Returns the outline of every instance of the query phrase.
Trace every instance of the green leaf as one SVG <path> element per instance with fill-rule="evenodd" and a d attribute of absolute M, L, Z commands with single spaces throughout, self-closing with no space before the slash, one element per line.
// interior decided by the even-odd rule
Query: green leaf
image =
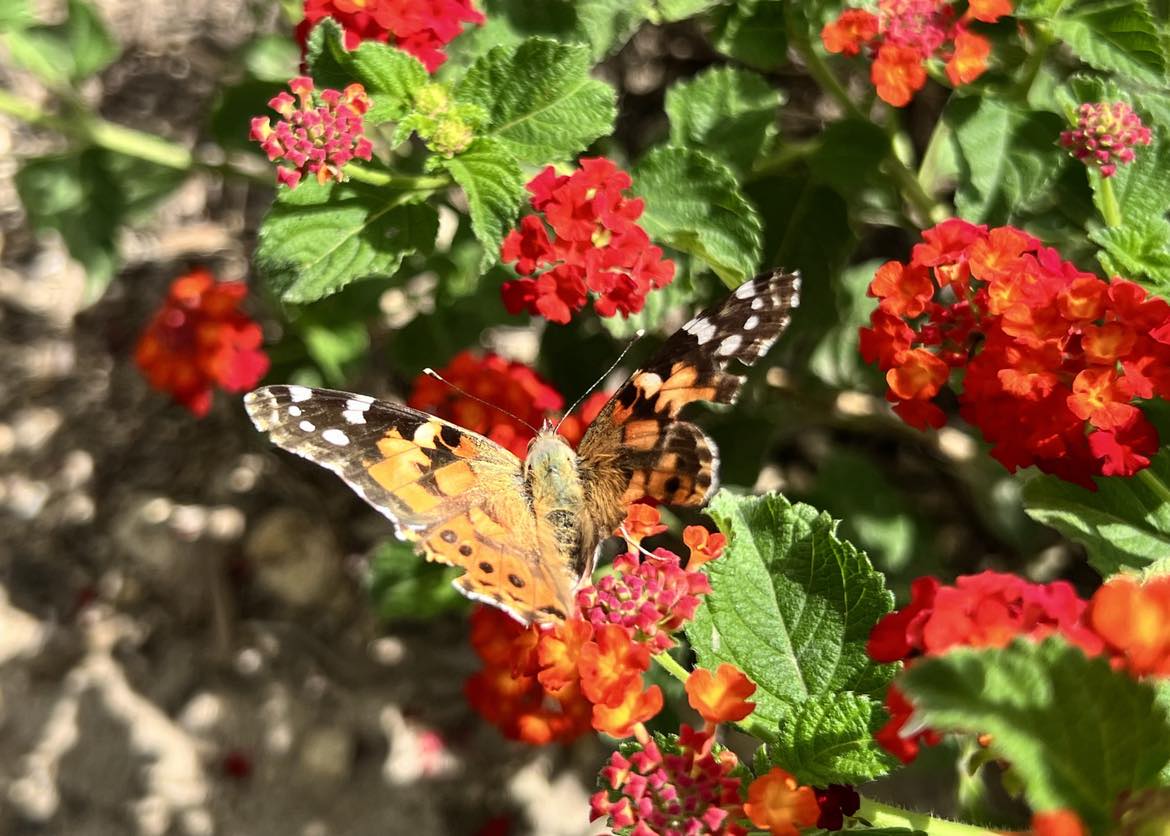
<path fill-rule="evenodd" d="M 116 240 L 119 226 L 144 213 L 185 178 L 185 173 L 165 168 L 96 148 L 91 148 L 78 152 L 28 159 L 16 174 L 15 184 L 31 226 L 36 230 L 53 229 L 60 234 L 71 256 L 85 267 L 87 279 L 86 296 L 88 302 L 95 301 L 113 278 L 118 262 Z"/>
<path fill-rule="evenodd" d="M 725 661 L 736 665 L 757 684 L 755 716 L 776 727 L 800 714 L 805 703 L 824 703 L 827 710 L 839 692 L 875 696 L 882 692 L 895 667 L 873 663 L 864 647 L 876 620 L 892 609 L 893 597 L 885 588 L 883 576 L 873 568 L 864 553 L 836 537 L 833 519 L 807 505 L 792 504 L 778 494 L 742 498 L 721 490 L 707 509 L 729 541 L 723 557 L 704 566 L 712 586 L 687 631 L 700 666 L 713 669 Z"/>
<path fill-rule="evenodd" d="M 120 53 L 119 47 L 91 6 L 81 0 L 68 0 L 68 19 L 60 25 L 13 29 L 4 33 L 3 41 L 14 61 L 51 85 L 60 86 L 87 78 L 108 66 Z"/>
<path fill-rule="evenodd" d="M 952 98 L 944 113 L 944 118 L 952 129 L 960 172 L 956 203 L 959 214 L 968 220 L 996 224 L 1009 222 L 1034 199 L 1042 198 L 1068 157 L 1055 143 L 1066 123 L 1054 113 L 1024 110 L 989 97 Z"/>
<path fill-rule="evenodd" d="M 704 262 L 730 287 L 735 287 L 754 274 L 759 264 L 762 226 L 757 212 L 741 191 L 735 177 L 725 164 L 697 150 L 671 147 L 653 149 L 639 160 L 632 169 L 633 192 L 645 200 L 645 210 L 640 221 L 652 239 L 681 251 L 690 253 Z"/>
<path fill-rule="evenodd" d="M 858 784 L 887 774 L 897 762 L 878 746 L 873 736 L 886 719 L 880 705 L 869 697 L 843 691 L 801 703 L 781 724 L 779 740 L 767 747 L 772 762 L 793 773 L 803 784 L 825 786 L 835 783 Z"/>
<path fill-rule="evenodd" d="M 296 43 L 285 35 L 267 35 L 250 42 L 245 47 L 241 56 L 245 69 L 251 78 L 262 81 L 284 84 L 291 78 L 299 74 L 300 52 Z"/>
<path fill-rule="evenodd" d="M 543 38 L 532 38 L 515 47 L 498 47 L 477 61 L 455 87 L 456 100 L 481 107 L 489 115 L 485 133 L 496 138 L 520 161 L 540 165 L 572 157 L 600 137 L 612 132 L 616 112 L 614 88 L 590 77 L 591 59 L 587 47 L 563 45 Z"/>
<path fill-rule="evenodd" d="M 591 58 L 597 62 L 624 45 L 651 13 L 653 7 L 650 0 L 576 0 L 574 6 L 578 19 L 576 30 L 580 38 L 589 44 Z"/>
<path fill-rule="evenodd" d="M 72 60 L 71 79 L 77 81 L 98 73 L 112 63 L 120 53 L 120 48 L 91 5 L 83 0 L 68 0 L 68 20 L 64 26 L 65 38 Z"/>
<path fill-rule="evenodd" d="M 1118 74 L 1138 81 L 1155 84 L 1164 80 L 1166 69 L 1165 49 L 1147 5 L 1139 0 L 1085 0 L 1062 8 L 1059 14 L 1045 20 L 1053 34 L 1088 64 L 1100 70 Z"/>
<path fill-rule="evenodd" d="M 1165 555 L 1170 549 L 1170 504 L 1163 500 L 1165 486 L 1160 491 L 1151 487 L 1149 482 L 1170 485 L 1170 450 L 1164 449 L 1153 458 L 1149 467 L 1136 477 L 1103 477 L 1095 479 L 1099 490 L 1093 492 L 1051 476 L 1042 475 L 1031 478 L 1023 488 L 1024 509 L 1033 519 L 1055 528 L 1067 537 L 1083 544 L 1087 550 L 1089 562 L 1104 578 L 1126 568 L 1139 569 Z"/>
<path fill-rule="evenodd" d="M 713 41 L 717 50 L 737 60 L 761 70 L 775 70 L 787 62 L 787 27 L 784 15 L 785 0 L 740 0 L 736 3 L 727 4 L 717 8 L 713 14 L 714 24 Z"/>
<path fill-rule="evenodd" d="M 30 25 L 34 19 L 28 4 L 27 0 L 3 0 L 0 4 L 0 32 L 5 32 L 17 29 L 22 29 Z"/>
<path fill-rule="evenodd" d="M 518 163 L 502 142 L 491 137 L 480 137 L 473 141 L 466 151 L 441 163 L 466 194 L 473 231 L 484 248 L 480 268 L 484 270 L 499 259 L 501 244 L 508 230 L 513 227 L 525 192 L 523 175 Z"/>
<path fill-rule="evenodd" d="M 1103 248 L 1098 254 L 1098 259 L 1107 273 L 1114 275 L 1120 275 L 1140 281 L 1145 280 L 1165 288 L 1170 285 L 1170 225 L 1165 220 L 1136 229 L 1127 227 L 1117 228 L 1098 228 L 1090 231 L 1089 238 Z"/>
<path fill-rule="evenodd" d="M 653 4 L 657 13 L 657 17 L 660 22 L 673 22 L 687 19 L 720 5 L 720 0 L 657 0 Z"/>
<path fill-rule="evenodd" d="M 718 67 L 703 73 L 690 80 L 673 85 L 666 93 L 665 108 L 671 123 L 670 141 L 672 145 L 697 147 L 721 159 L 741 174 L 749 171 L 753 162 L 766 151 L 776 132 L 777 108 L 782 104 L 783 96 L 761 76 L 753 72 L 729 67 Z"/>
<path fill-rule="evenodd" d="M 303 303 L 326 297 L 355 280 L 374 277 L 389 278 L 397 272 L 405 255 L 432 250 L 438 227 L 437 211 L 419 200 L 419 196 L 356 184 L 319 184 L 310 178 L 292 189 L 281 189 L 259 232 L 259 241 L 255 258 L 257 269 L 274 294 L 286 302 Z"/>
<path fill-rule="evenodd" d="M 431 79 L 425 68 L 415 57 L 397 49 L 374 41 L 362 41 L 354 51 L 345 50 L 341 28 L 332 19 L 325 19 L 314 28 L 308 41 L 307 58 L 313 79 L 318 87 L 340 89 L 356 81 L 362 84 L 370 98 L 371 106 L 364 118 L 368 127 L 399 119 L 412 109 L 412 93 Z"/>
<path fill-rule="evenodd" d="M 465 611 L 470 603 L 450 583 L 462 573 L 460 569 L 427 562 L 419 558 L 409 544 L 393 540 L 384 541 L 375 551 L 370 562 L 369 592 L 378 615 L 386 621 L 410 619 L 430 622 L 443 614 Z"/>
<path fill-rule="evenodd" d="M 1023 640 L 1003 649 L 963 649 L 916 661 L 899 680 L 898 686 L 910 697 L 923 724 L 937 730 L 990 734 L 990 752 L 1011 762 L 1013 775 L 1023 784 L 1028 802 L 1037 810 L 1071 809 L 1078 813 L 1094 833 L 1110 829 L 1112 808 L 1120 792 L 1153 786 L 1170 758 L 1170 724 L 1163 710 L 1155 705 L 1154 688 L 1110 667 L 1106 658 L 1087 659 L 1082 651 L 1055 637 L 1039 644 Z"/>

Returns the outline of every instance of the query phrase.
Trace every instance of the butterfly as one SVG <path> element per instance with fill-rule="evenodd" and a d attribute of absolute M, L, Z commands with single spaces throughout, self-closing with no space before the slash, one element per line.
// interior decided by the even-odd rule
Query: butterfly
<path fill-rule="evenodd" d="M 729 297 L 694 317 L 668 339 L 653 358 L 623 383 L 588 427 L 575 452 L 548 422 L 531 442 L 524 461 L 487 438 L 432 415 L 365 395 L 293 385 L 265 386 L 247 394 L 243 402 L 255 426 L 279 446 L 335 472 L 366 501 L 392 521 L 398 538 L 412 543 L 428 559 L 465 569 L 453 584 L 468 597 L 501 608 L 523 623 L 561 621 L 575 612 L 575 589 L 590 578 L 598 547 L 624 519 L 628 505 L 641 499 L 674 506 L 700 507 L 717 486 L 718 454 L 714 443 L 694 424 L 679 418 L 682 408 L 695 401 L 733 403 L 745 379 L 729 370 L 732 360 L 749 366 L 766 353 L 785 328 L 799 300 L 800 274 L 774 271 L 741 284 Z"/>

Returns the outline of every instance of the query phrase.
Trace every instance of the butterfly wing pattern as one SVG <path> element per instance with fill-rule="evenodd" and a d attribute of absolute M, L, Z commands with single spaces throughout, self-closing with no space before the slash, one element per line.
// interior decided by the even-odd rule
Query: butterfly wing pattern
<path fill-rule="evenodd" d="M 769 350 L 789 323 L 792 310 L 799 304 L 800 276 L 796 272 L 772 271 L 740 285 L 728 298 L 698 314 L 671 336 L 646 366 L 634 372 L 602 409 L 583 437 L 578 452 L 585 493 L 594 512 L 591 524 L 607 534 L 622 520 L 629 503 L 645 498 L 673 506 L 701 506 L 717 486 L 718 453 L 715 444 L 696 425 L 678 418 L 683 406 L 698 401 L 733 404 L 745 380 L 729 369 L 733 360 L 750 367 Z"/>
<path fill-rule="evenodd" d="M 682 408 L 696 400 L 732 404 L 745 379 L 729 369 L 733 360 L 749 367 L 771 347 L 786 326 L 799 297 L 800 275 L 777 271 L 758 276 L 688 322 L 668 340 L 648 364 L 631 375 L 588 428 L 576 454 L 550 430 L 541 434 L 536 445 L 566 466 L 554 476 L 523 461 L 487 438 L 431 415 L 364 395 L 292 385 L 265 386 L 244 396 L 245 406 L 255 425 L 278 446 L 331 470 L 394 524 L 396 533 L 430 559 L 465 569 L 455 584 L 464 594 L 507 611 L 522 622 L 563 620 L 575 611 L 574 589 L 590 572 L 597 546 L 616 529 L 631 502 L 646 498 L 677 506 L 701 506 L 716 486 L 718 458 L 714 443 L 695 425 L 679 418 Z"/>
<path fill-rule="evenodd" d="M 464 594 L 508 611 L 522 621 L 562 618 L 572 610 L 572 588 L 577 580 L 567 570 L 547 532 L 540 531 L 524 497 L 521 461 L 512 453 L 484 437 L 425 413 L 363 395 L 309 387 L 277 385 L 260 388 L 245 396 L 245 406 L 256 427 L 267 434 L 276 445 L 335 472 L 366 501 L 392 521 L 399 538 L 413 543 L 428 559 L 463 568 L 466 572 L 454 582 Z"/>

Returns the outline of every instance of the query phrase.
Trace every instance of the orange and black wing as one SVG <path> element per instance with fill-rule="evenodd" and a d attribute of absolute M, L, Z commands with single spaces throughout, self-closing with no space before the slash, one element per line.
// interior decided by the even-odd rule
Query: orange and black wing
<path fill-rule="evenodd" d="M 697 315 L 671 336 L 648 364 L 634 372 L 599 413 L 578 446 L 587 495 L 601 509 L 600 534 L 605 537 L 622 518 L 629 503 L 645 498 L 676 506 L 702 505 L 717 483 L 718 454 L 713 442 L 694 424 L 678 419 L 683 406 L 698 401 L 730 404 L 736 399 L 745 379 L 730 369 L 733 361 L 749 367 L 765 354 L 780 336 L 799 300 L 800 274 L 776 271 L 760 275 L 738 287 L 728 298 Z"/>
<path fill-rule="evenodd" d="M 564 619 L 573 609 L 572 588 L 574 581 L 544 531 L 539 529 L 525 496 L 521 462 L 513 454 L 486 438 L 431 415 L 363 395 L 291 385 L 261 387 L 245 396 L 245 406 L 255 425 L 277 445 L 335 472 L 359 495 L 393 522 L 398 537 L 411 542 L 429 559 L 460 567 L 466 571 L 454 583 L 464 594 L 505 610 L 524 622 Z"/>

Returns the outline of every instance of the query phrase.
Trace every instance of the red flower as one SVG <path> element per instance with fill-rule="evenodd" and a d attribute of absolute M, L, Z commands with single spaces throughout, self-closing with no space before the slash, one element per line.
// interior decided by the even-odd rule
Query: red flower
<path fill-rule="evenodd" d="M 441 49 L 461 32 L 463 23 L 483 24 L 485 17 L 473 7 L 471 0 L 305 0 L 303 21 L 296 28 L 296 37 L 303 49 L 312 28 L 324 18 L 331 17 L 341 25 L 345 33 L 345 48 L 355 49 L 362 40 L 371 40 L 386 43 L 393 39 L 393 45 L 415 56 L 433 73 L 448 58 Z"/>
<path fill-rule="evenodd" d="M 1170 303 L 1150 297 L 1139 285 L 1118 278 L 1109 283 L 1081 271 L 1025 232 L 1011 227 L 989 229 L 953 219 L 925 232 L 908 265 L 891 262 L 879 268 L 869 290 L 880 302 L 860 336 L 861 356 L 885 370 L 894 411 L 913 427 L 941 426 L 945 417 L 933 400 L 951 378 L 961 379 L 960 414 L 992 443 L 991 454 L 1010 470 L 1031 466 L 1093 489 L 1093 475 L 1131 475 L 1145 466 L 1158 445 L 1157 434 L 1134 400 L 1170 395 Z"/>
<path fill-rule="evenodd" d="M 910 763 L 915 759 L 922 745 L 937 745 L 942 739 L 941 734 L 929 729 L 922 729 L 908 734 L 904 731 L 913 713 L 913 706 L 895 685 L 890 685 L 886 692 L 885 706 L 890 717 L 886 724 L 874 734 L 874 740 L 903 763 Z"/>
<path fill-rule="evenodd" d="M 269 101 L 269 106 L 283 117 L 273 128 L 268 117 L 254 117 L 251 124 L 251 138 L 260 144 L 271 161 L 281 160 L 291 165 L 276 167 L 277 181 L 291 187 L 296 186 L 305 174 L 313 174 L 319 183 L 347 180 L 342 168 L 353 158 L 368 160 L 372 158 L 373 145 L 364 135 L 363 116 L 371 105 L 361 84 L 350 84 L 343 92 L 328 88 L 315 95 L 312 78 L 300 77 L 290 80 L 289 85 L 296 98 L 284 91 Z"/>
<path fill-rule="evenodd" d="M 529 366 L 489 353 L 481 357 L 464 350 L 439 372 L 449 384 L 424 373 L 415 379 L 407 403 L 413 408 L 432 413 L 488 437 L 522 458 L 526 453 L 528 443 L 533 436 L 532 426 L 538 427 L 548 418 L 563 407 L 563 398 Z M 485 402 L 476 400 L 456 390 L 453 386 Z M 489 404 L 497 405 L 510 414 L 491 408 Z"/>
<path fill-rule="evenodd" d="M 738 722 L 751 714 L 756 704 L 747 700 L 756 690 L 756 685 L 743 673 L 733 665 L 726 663 L 720 665 L 714 674 L 704 668 L 697 668 L 691 672 L 685 684 L 689 704 L 711 725 L 728 722 Z"/>
<path fill-rule="evenodd" d="M 1060 141 L 1063 146 L 1070 149 L 1075 157 L 1089 165 L 1097 167 L 1103 177 L 1112 177 L 1118 166 L 1130 163 L 1136 158 L 1134 147 L 1151 145 L 1152 135 L 1139 116 L 1130 106 L 1122 102 L 1103 103 L 1084 103 L 1079 107 L 1077 129 L 1061 132 Z"/>
<path fill-rule="evenodd" d="M 178 278 L 172 283 L 166 300 L 142 334 L 136 347 L 135 362 L 153 388 L 169 393 L 199 418 L 210 410 L 213 389 L 219 388 L 229 392 L 242 392 L 255 386 L 268 370 L 269 360 L 261 348 L 262 334 L 261 327 L 238 308 L 246 295 L 246 286 L 240 282 L 217 282 L 209 271 L 200 268 Z"/>
<path fill-rule="evenodd" d="M 594 294 L 594 308 L 600 316 L 627 315 L 641 311 L 647 294 L 672 282 L 675 268 L 636 222 L 643 212 L 643 201 L 625 196 L 632 183 L 630 176 L 605 158 L 581 158 L 578 170 L 571 175 L 558 175 L 550 165 L 528 183 L 532 208 L 544 216 L 528 215 L 504 238 L 500 258 L 506 263 L 514 262 L 520 278 L 505 283 L 501 291 L 506 308 L 513 314 L 525 311 L 564 325 Z"/>
<path fill-rule="evenodd" d="M 923 67 L 924 55 L 913 47 L 902 46 L 892 43 L 886 43 L 880 47 L 871 69 L 871 79 L 880 98 L 896 107 L 902 107 L 909 103 L 914 93 L 925 85 L 926 73 Z"/>
<path fill-rule="evenodd" d="M 1031 833 L 1035 836 L 1087 836 L 1088 830 L 1077 814 L 1073 810 L 1060 809 L 1034 813 L 1032 817 L 1032 824 Z"/>
<path fill-rule="evenodd" d="M 947 75 L 955 86 L 972 82 L 985 71 L 991 46 L 985 38 L 969 30 L 970 20 L 993 22 L 1012 11 L 1010 0 L 975 0 L 959 18 L 955 4 L 941 0 L 877 0 L 877 16 L 860 9 L 848 9 L 822 29 L 821 37 L 827 51 L 857 56 L 866 45 L 874 58 L 870 76 L 880 98 L 898 108 L 905 105 L 926 82 L 925 64 L 933 58 L 945 59 Z"/>
<path fill-rule="evenodd" d="M 824 25 L 821 34 L 822 41 L 827 51 L 851 56 L 859 54 L 861 47 L 870 42 L 878 34 L 878 17 L 869 12 L 861 9 L 846 9 L 836 20 Z"/>
<path fill-rule="evenodd" d="M 646 538 L 667 531 L 667 526 L 661 523 L 660 513 L 657 508 L 643 502 L 633 502 L 627 509 L 626 517 L 614 534 L 624 536 L 631 544 L 637 544 Z"/>
<path fill-rule="evenodd" d="M 654 834 L 687 834 L 691 836 L 743 836 L 747 830 L 735 821 L 742 816 L 739 791 L 740 781 L 731 774 L 738 764 L 734 754 L 728 751 L 714 753 L 712 736 L 697 732 L 684 725 L 680 730 L 677 747 L 664 753 L 642 729 L 639 735 L 640 750 L 627 757 L 618 752 L 612 753 L 608 766 L 601 771 L 601 789 L 591 797 L 591 820 L 605 819 L 612 830 L 647 836 Z"/>
<path fill-rule="evenodd" d="M 991 48 L 990 41 L 963 28 L 954 35 L 954 50 L 946 65 L 946 72 L 951 82 L 955 87 L 973 82 L 986 70 Z"/>
<path fill-rule="evenodd" d="M 860 808 L 860 798 L 858 792 L 850 785 L 832 784 L 825 788 L 819 788 L 815 790 L 819 811 L 816 827 L 829 831 L 841 830 L 844 826 L 844 816 L 853 816 Z"/>
<path fill-rule="evenodd" d="M 687 526 L 683 532 L 683 540 L 691 552 L 686 565 L 687 570 L 696 570 L 704 564 L 721 556 L 727 542 L 726 536 L 718 532 L 711 532 L 703 526 Z"/>
<path fill-rule="evenodd" d="M 802 829 L 814 826 L 819 818 L 820 812 L 815 793 L 811 787 L 799 785 L 794 776 L 779 767 L 773 767 L 768 773 L 755 779 L 748 788 L 748 799 L 743 808 L 747 817 L 756 827 L 767 831 L 774 836 L 797 836 Z"/>

